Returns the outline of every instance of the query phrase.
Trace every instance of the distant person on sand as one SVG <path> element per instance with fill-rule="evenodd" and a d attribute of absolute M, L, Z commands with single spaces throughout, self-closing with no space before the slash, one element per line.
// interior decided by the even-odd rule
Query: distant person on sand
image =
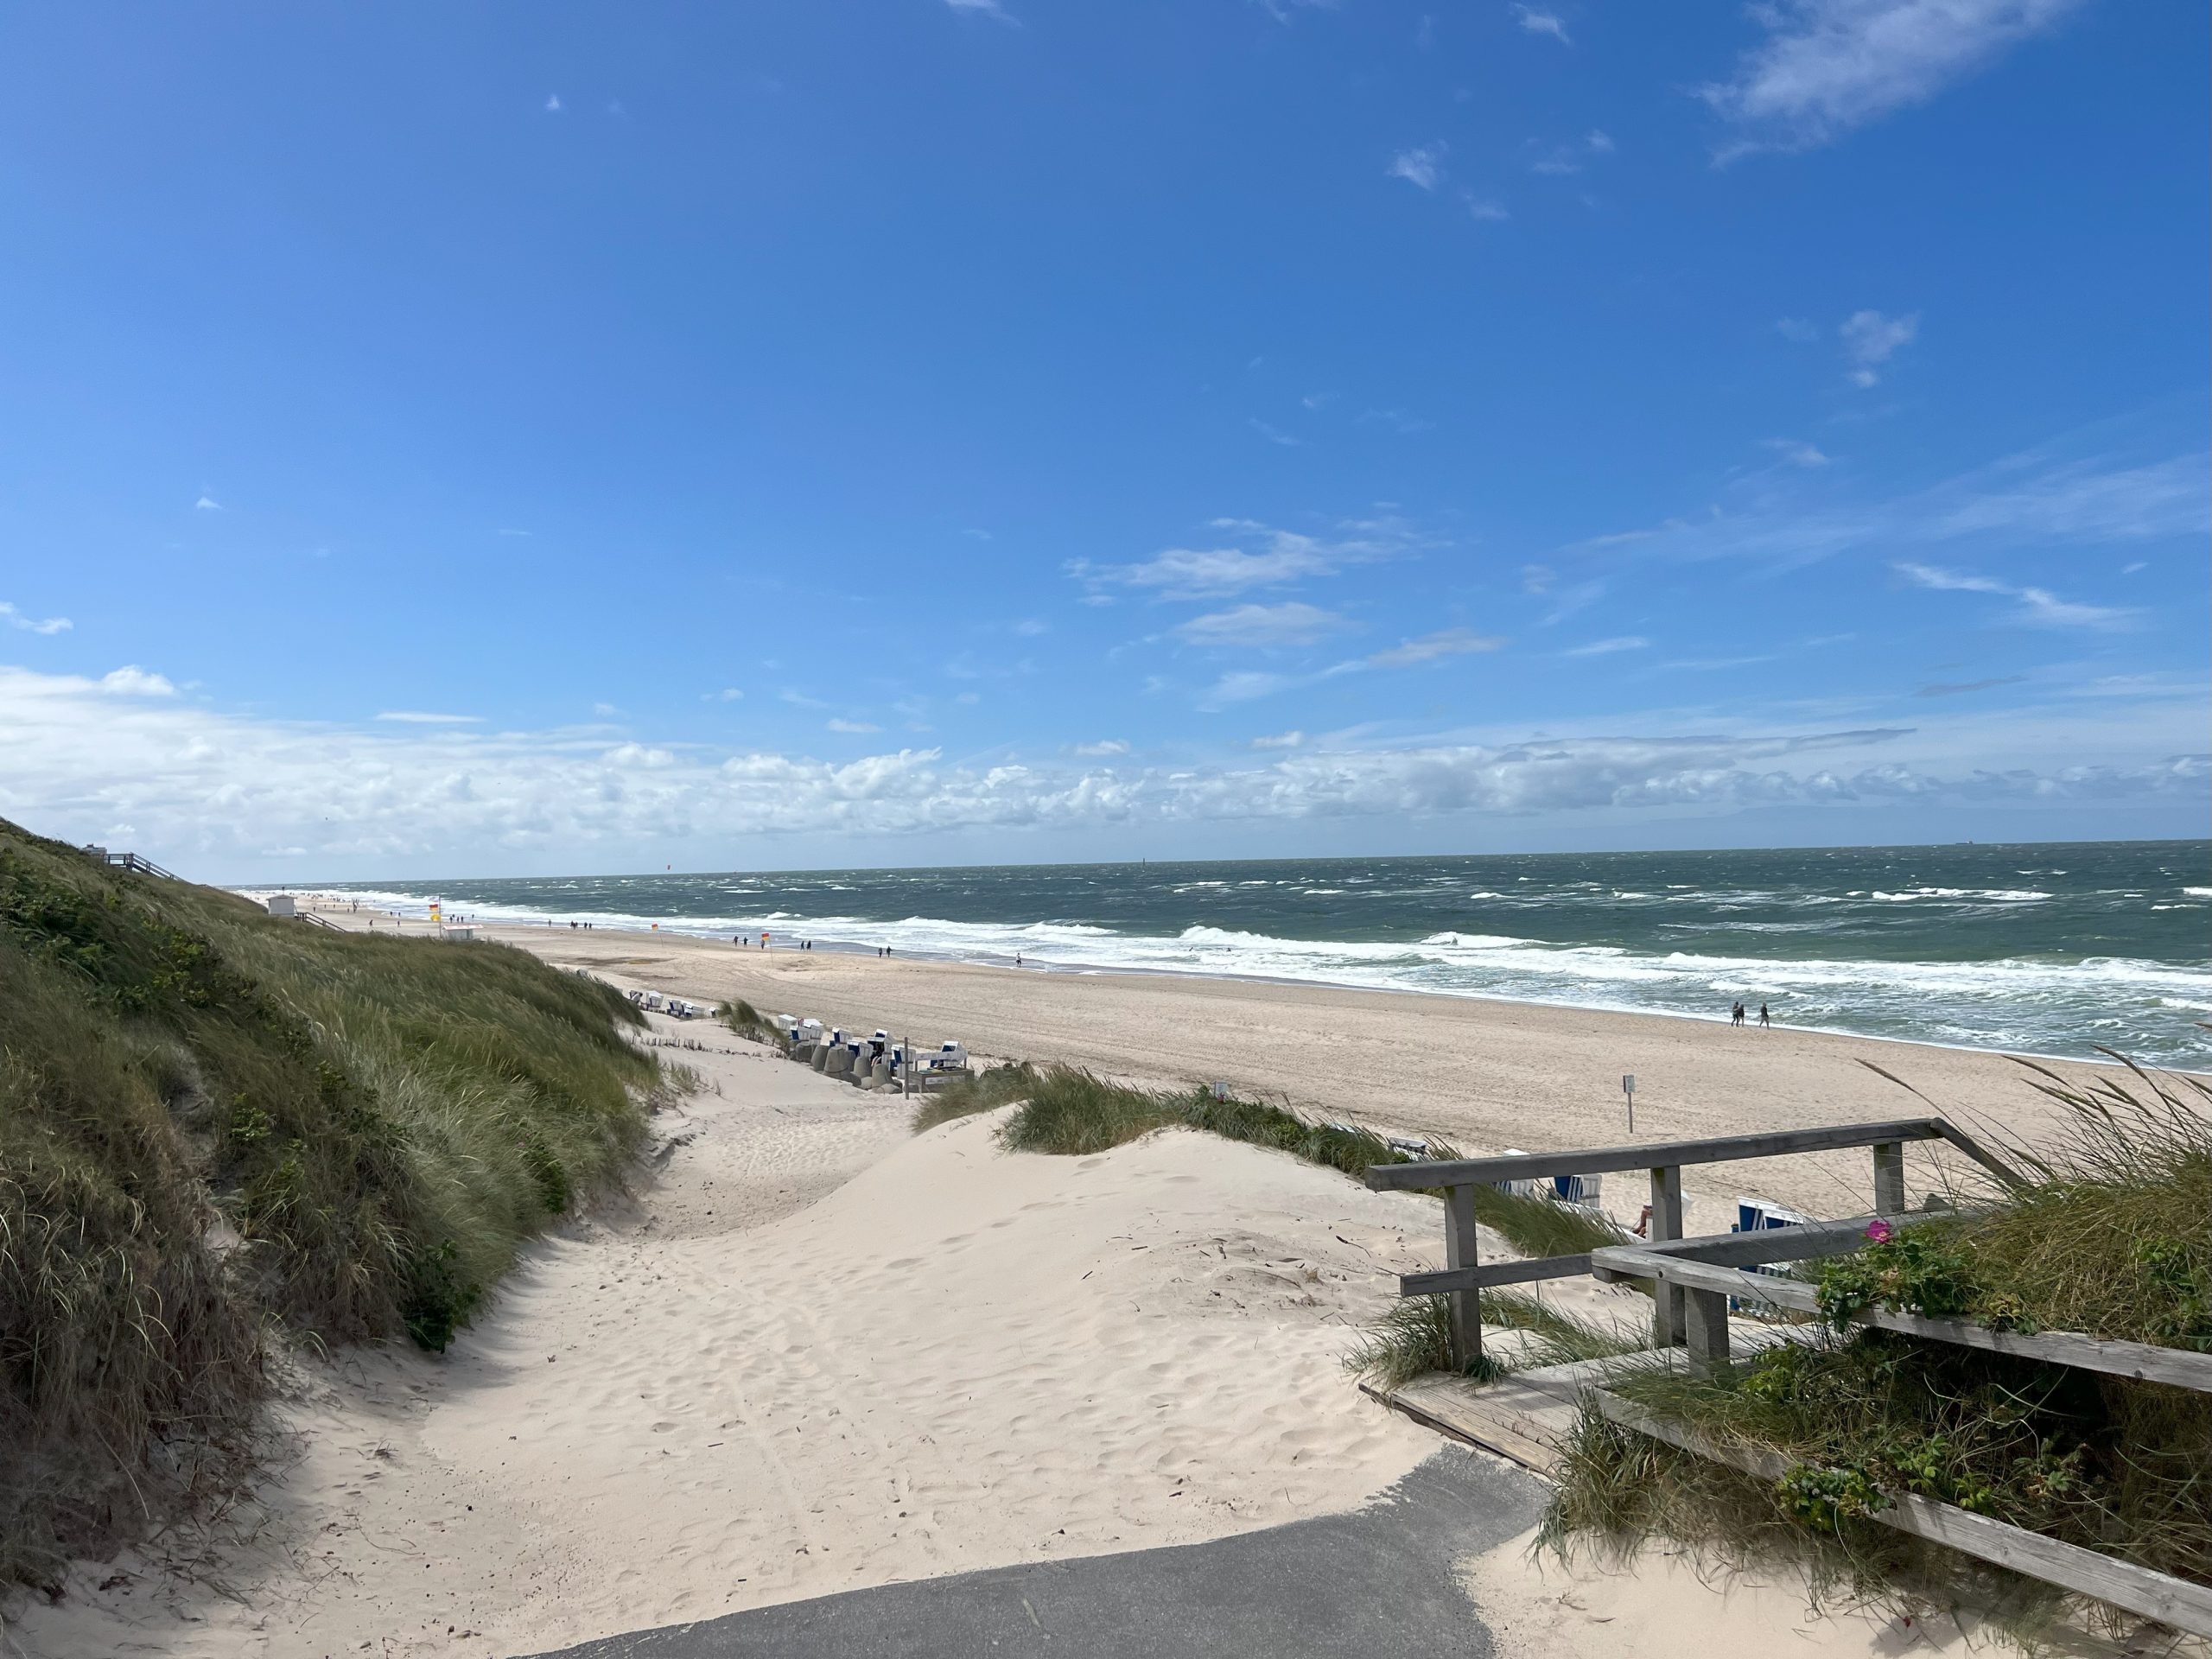
<path fill-rule="evenodd" d="M 1768 1006 L 1763 1002 L 1758 1012 L 1758 1024 L 1763 1028 L 1770 1028 L 1770 1021 Z"/>
<path fill-rule="evenodd" d="M 1731 1019 L 1732 1027 L 1740 1027 L 1744 1024 L 1745 1014 L 1745 1008 L 1744 1004 L 1739 1001 L 1732 1003 Z"/>

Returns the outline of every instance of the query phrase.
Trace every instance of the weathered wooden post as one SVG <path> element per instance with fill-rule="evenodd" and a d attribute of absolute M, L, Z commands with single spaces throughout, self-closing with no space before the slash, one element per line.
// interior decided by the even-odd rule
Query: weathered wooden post
<path fill-rule="evenodd" d="M 1478 1254 L 1474 1185 L 1459 1183 L 1446 1188 L 1446 1264 L 1448 1268 L 1473 1268 L 1478 1265 Z M 1454 1370 L 1463 1373 L 1478 1366 L 1483 1357 L 1479 1291 L 1468 1289 L 1449 1292 L 1451 1357 Z"/>
<path fill-rule="evenodd" d="M 1692 1376 L 1709 1380 L 1725 1376 L 1730 1369 L 1730 1341 L 1727 1297 L 1724 1292 L 1689 1288 L 1682 1291 L 1689 1369 Z"/>
<path fill-rule="evenodd" d="M 1648 1238 L 1653 1243 L 1680 1239 L 1685 1236 L 1681 1166 L 1674 1166 L 1650 1169 L 1650 1218 Z M 1660 1348 L 1680 1346 L 1684 1340 L 1683 1294 L 1680 1287 L 1660 1281 L 1654 1281 L 1654 1344 Z"/>
<path fill-rule="evenodd" d="M 1902 1214 L 1907 1207 L 1904 1169 L 1904 1146 L 1902 1142 L 1884 1142 L 1872 1147 L 1874 1198 L 1874 1211 L 1878 1215 Z"/>

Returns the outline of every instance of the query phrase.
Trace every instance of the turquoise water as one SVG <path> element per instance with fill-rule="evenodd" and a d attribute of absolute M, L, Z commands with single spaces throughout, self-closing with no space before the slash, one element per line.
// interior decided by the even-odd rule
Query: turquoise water
<path fill-rule="evenodd" d="M 820 948 L 893 946 L 900 955 L 1057 966 L 1248 976 L 1713 1017 L 1740 997 L 1787 1024 L 1946 1044 L 2078 1056 L 2106 1045 L 2149 1064 L 2204 1068 L 2212 1059 L 2212 842 L 2167 842 L 1643 854 L 1561 855 L 651 875 L 361 884 L 340 889 L 418 908 L 435 894 L 452 913 L 667 926 L 713 937 L 769 931 L 780 941 L 811 937 Z"/>

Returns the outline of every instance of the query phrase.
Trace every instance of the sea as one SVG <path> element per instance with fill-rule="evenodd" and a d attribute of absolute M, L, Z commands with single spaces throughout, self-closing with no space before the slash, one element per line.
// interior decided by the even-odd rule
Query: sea
<path fill-rule="evenodd" d="M 1767 1005 L 1778 1025 L 2057 1057 L 2116 1051 L 2149 1066 L 2206 1070 L 2212 1058 L 2212 841 L 2188 841 L 744 872 L 364 883 L 327 887 L 417 915 L 442 899 L 446 914 L 643 928 L 838 949 L 1080 972 L 1147 972 L 1274 980 L 1726 1020 L 1733 1001 Z"/>

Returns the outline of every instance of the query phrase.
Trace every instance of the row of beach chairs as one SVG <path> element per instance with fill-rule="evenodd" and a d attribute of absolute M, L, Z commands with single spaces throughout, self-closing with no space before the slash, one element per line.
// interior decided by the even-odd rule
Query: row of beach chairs
<path fill-rule="evenodd" d="M 880 1027 L 866 1038 L 811 1019 L 781 1013 L 767 1018 L 784 1042 L 787 1057 L 828 1076 L 842 1077 L 866 1090 L 886 1088 L 922 1090 L 971 1074 L 969 1058 L 963 1044 L 947 1039 L 931 1050 L 895 1041 Z"/>
<path fill-rule="evenodd" d="M 707 1015 L 714 1012 L 709 1006 L 678 997 L 664 996 L 659 992 L 632 989 L 626 993 L 633 1004 L 646 1011 L 663 1013 L 677 1019 L 687 1020 Z"/>

